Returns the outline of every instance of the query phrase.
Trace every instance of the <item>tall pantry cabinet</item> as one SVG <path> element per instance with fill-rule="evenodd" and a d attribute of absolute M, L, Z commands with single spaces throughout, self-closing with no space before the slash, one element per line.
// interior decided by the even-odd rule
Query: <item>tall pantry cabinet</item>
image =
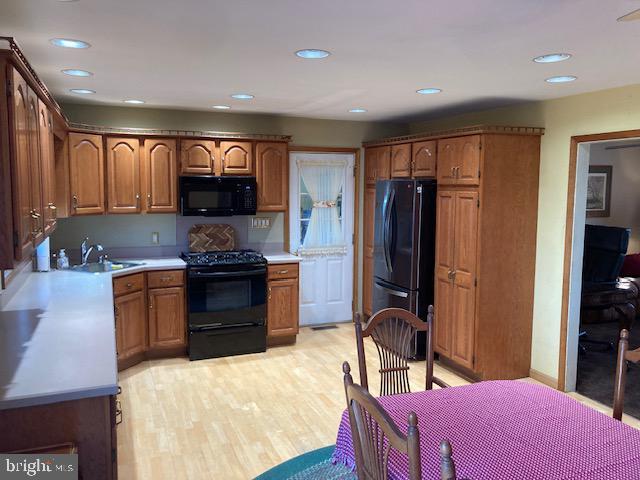
<path fill-rule="evenodd" d="M 424 163 L 418 168 L 437 177 L 436 259 L 435 272 L 424 272 L 435 275 L 435 291 L 434 348 L 442 362 L 475 379 L 509 379 L 529 376 L 535 266 L 538 183 L 541 129 L 512 127 L 475 127 L 456 131 L 368 143 L 367 152 L 386 147 L 396 151 L 390 169 L 392 176 L 408 177 L 408 168 L 416 165 L 415 158 L 407 164 L 407 147 L 401 147 L 411 140 L 414 149 L 425 159 L 430 158 L 424 149 L 427 141 L 435 161 L 432 167 Z M 375 199 L 375 187 L 370 194 L 368 185 L 365 190 L 364 260 L 363 311 L 371 315 L 370 292 L 371 274 L 367 269 L 368 231 L 373 231 L 372 213 L 374 209 L 367 200 L 368 196 Z"/>

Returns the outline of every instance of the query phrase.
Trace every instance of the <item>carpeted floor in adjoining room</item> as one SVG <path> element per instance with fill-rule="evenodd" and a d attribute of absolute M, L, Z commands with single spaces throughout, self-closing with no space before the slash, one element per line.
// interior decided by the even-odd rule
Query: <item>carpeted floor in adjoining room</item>
<path fill-rule="evenodd" d="M 581 330 L 587 331 L 589 339 L 597 340 L 610 341 L 614 343 L 615 349 L 611 350 L 601 345 L 596 345 L 588 343 L 582 343 L 587 349 L 587 353 L 579 353 L 578 360 L 577 392 L 583 395 L 606 405 L 612 406 L 616 365 L 618 337 L 618 325 L 615 321 L 611 323 L 582 325 Z M 624 413 L 640 418 L 640 365 L 630 365 L 627 376 L 624 406 Z M 635 326 L 630 333 L 630 349 L 637 348 L 640 344 L 640 326 L 637 321 Z"/>

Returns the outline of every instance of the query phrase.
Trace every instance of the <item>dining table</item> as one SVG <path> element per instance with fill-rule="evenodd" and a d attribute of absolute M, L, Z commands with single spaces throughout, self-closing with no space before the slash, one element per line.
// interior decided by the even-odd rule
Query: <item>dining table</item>
<path fill-rule="evenodd" d="M 439 443 L 444 439 L 450 440 L 458 479 L 478 480 L 640 480 L 640 431 L 581 403 L 565 394 L 546 386 L 518 380 L 480 382 L 468 385 L 379 397 L 378 401 L 391 417 L 402 432 L 406 432 L 408 414 L 413 411 L 417 414 L 423 479 L 440 479 Z M 345 409 L 340 423 L 332 461 L 355 469 L 355 459 L 348 413 Z M 408 457 L 392 448 L 389 457 L 389 479 L 408 479 Z"/>

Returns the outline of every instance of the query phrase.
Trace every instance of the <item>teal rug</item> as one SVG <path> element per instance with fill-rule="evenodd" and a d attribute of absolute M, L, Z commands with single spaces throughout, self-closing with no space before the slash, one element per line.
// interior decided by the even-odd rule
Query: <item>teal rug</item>
<path fill-rule="evenodd" d="M 285 462 L 271 469 L 257 477 L 253 480 L 356 480 L 356 475 L 348 468 L 343 465 L 334 465 L 331 461 L 331 456 L 335 448 L 335 444 L 323 448 L 308 452 Z"/>

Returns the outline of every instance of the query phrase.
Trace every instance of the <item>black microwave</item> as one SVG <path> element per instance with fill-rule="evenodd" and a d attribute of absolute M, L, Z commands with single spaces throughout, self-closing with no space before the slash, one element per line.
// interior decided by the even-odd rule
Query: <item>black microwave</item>
<path fill-rule="evenodd" d="M 243 215 L 255 215 L 257 206 L 257 185 L 255 177 L 241 176 L 226 177 L 216 176 L 181 176 L 180 182 L 181 212 L 183 216 L 220 216 Z"/>

